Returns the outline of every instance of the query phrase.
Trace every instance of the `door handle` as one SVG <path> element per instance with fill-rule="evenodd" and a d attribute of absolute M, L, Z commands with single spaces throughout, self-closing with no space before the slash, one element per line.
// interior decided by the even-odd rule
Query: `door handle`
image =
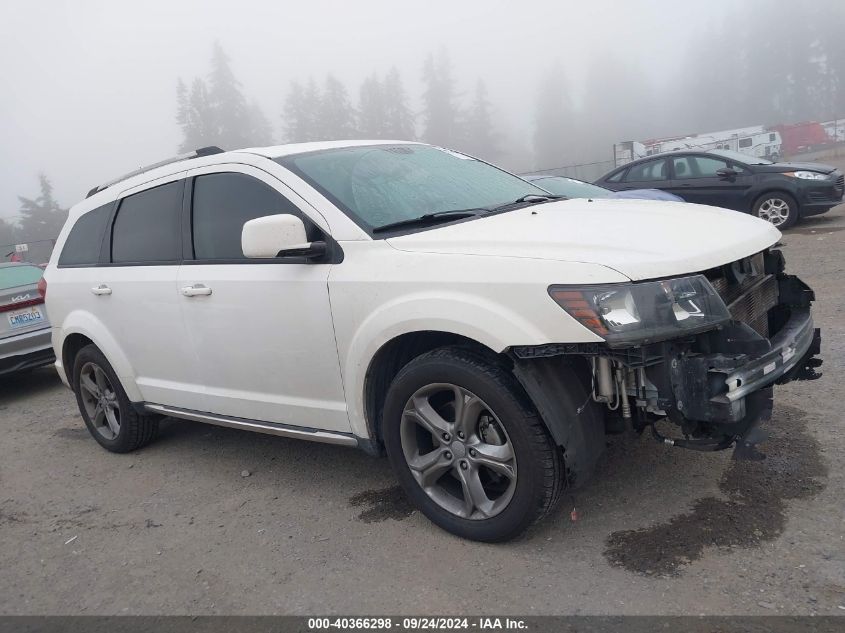
<path fill-rule="evenodd" d="M 106 295 L 111 295 L 112 291 L 110 287 L 105 284 L 101 284 L 98 286 L 91 288 L 91 292 L 95 295 L 99 296 Z"/>
<path fill-rule="evenodd" d="M 206 296 L 212 294 L 212 289 L 202 284 L 193 284 L 195 285 L 182 287 L 181 290 L 182 295 L 187 297 L 200 296 Z"/>

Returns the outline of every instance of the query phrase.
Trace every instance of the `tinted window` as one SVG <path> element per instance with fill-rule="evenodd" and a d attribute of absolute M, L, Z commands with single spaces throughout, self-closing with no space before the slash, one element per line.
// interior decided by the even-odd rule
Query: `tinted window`
<path fill-rule="evenodd" d="M 169 262 L 181 260 L 180 218 L 182 205 L 183 180 L 154 188 L 127 197 L 122 200 L 114 223 L 112 239 L 112 261 L 130 263 L 159 262 Z"/>
<path fill-rule="evenodd" d="M 606 179 L 607 182 L 620 182 L 625 171 L 624 169 L 621 170 L 615 173 Z"/>
<path fill-rule="evenodd" d="M 719 159 L 699 156 L 673 158 L 673 165 L 675 177 L 677 179 L 709 178 L 718 176 L 717 171 L 729 167 L 727 162 Z"/>
<path fill-rule="evenodd" d="M 59 266 L 93 265 L 99 262 L 102 241 L 110 215 L 112 202 L 86 213 L 78 218 L 66 240 L 58 262 Z"/>
<path fill-rule="evenodd" d="M 751 147 L 752 143 L 752 139 L 750 138 L 739 139 L 739 148 L 744 148 Z"/>
<path fill-rule="evenodd" d="M 196 259 L 243 259 L 241 236 L 243 226 L 247 221 L 264 216 L 288 213 L 300 216 L 299 210 L 288 200 L 277 191 L 260 181 L 247 175 L 235 173 L 221 173 L 200 176 L 195 179 L 193 194 L 193 232 L 194 254 Z"/>
<path fill-rule="evenodd" d="M 39 281 L 43 273 L 42 269 L 36 266 L 24 265 L 18 266 L 7 266 L 0 267 L 0 290 L 5 290 L 21 286 L 25 286 L 35 284 Z"/>
<path fill-rule="evenodd" d="M 642 163 L 632 166 L 629 170 L 625 178 L 625 182 L 657 181 L 666 180 L 666 160 L 657 160 Z"/>

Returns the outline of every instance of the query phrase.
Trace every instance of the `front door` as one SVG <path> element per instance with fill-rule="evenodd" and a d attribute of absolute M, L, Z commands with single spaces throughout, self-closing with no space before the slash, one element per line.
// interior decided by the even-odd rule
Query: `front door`
<path fill-rule="evenodd" d="M 673 177 L 669 191 L 680 196 L 687 202 L 712 205 L 735 210 L 746 210 L 745 193 L 751 185 L 752 175 L 737 165 L 732 168 L 738 173 L 732 177 L 720 175 L 719 170 L 731 168 L 731 164 L 724 159 L 713 156 L 695 155 L 685 155 L 672 158 Z"/>
<path fill-rule="evenodd" d="M 283 213 L 292 213 L 304 219 L 311 240 L 321 231 L 291 199 L 297 197 L 273 177 L 256 168 L 240 165 L 220 165 L 190 171 L 190 214 L 185 217 L 188 253 L 179 275 L 178 286 L 186 326 L 190 334 L 204 388 L 202 411 L 229 416 L 347 433 L 350 429 L 345 403 L 331 313 L 327 281 L 331 264 L 279 258 L 260 260 L 243 258 L 241 247 L 241 232 L 244 222 L 259 217 Z"/>

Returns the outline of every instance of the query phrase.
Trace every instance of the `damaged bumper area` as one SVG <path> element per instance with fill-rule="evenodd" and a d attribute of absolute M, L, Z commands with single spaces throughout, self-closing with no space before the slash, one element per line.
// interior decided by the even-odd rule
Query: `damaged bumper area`
<path fill-rule="evenodd" d="M 631 427 L 641 432 L 649 427 L 656 439 L 668 445 L 704 451 L 720 450 L 735 446 L 737 457 L 755 457 L 755 445 L 766 437 L 761 425 L 771 417 L 773 386 L 795 380 L 815 379 L 820 365 L 820 330 L 814 326 L 811 311 L 814 292 L 797 277 L 785 274 L 782 254 L 774 249 L 704 273 L 730 313 L 730 318 L 710 329 L 672 339 L 622 347 L 609 344 L 550 345 L 512 348 L 517 374 L 530 394 L 540 391 L 532 365 L 545 365 L 553 358 L 565 359 L 572 366 L 581 362 L 591 405 L 602 408 L 606 432 L 618 432 Z M 665 436 L 658 432 L 656 424 L 667 420 L 677 427 Z M 568 412 L 572 424 L 582 424 Z"/>

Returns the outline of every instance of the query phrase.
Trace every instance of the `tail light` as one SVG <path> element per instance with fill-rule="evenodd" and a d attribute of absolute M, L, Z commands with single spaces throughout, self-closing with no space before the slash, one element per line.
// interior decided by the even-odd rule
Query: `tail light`
<path fill-rule="evenodd" d="M 37 289 L 41 297 L 42 301 L 46 300 L 47 288 L 47 283 L 43 275 L 37 283 Z"/>

